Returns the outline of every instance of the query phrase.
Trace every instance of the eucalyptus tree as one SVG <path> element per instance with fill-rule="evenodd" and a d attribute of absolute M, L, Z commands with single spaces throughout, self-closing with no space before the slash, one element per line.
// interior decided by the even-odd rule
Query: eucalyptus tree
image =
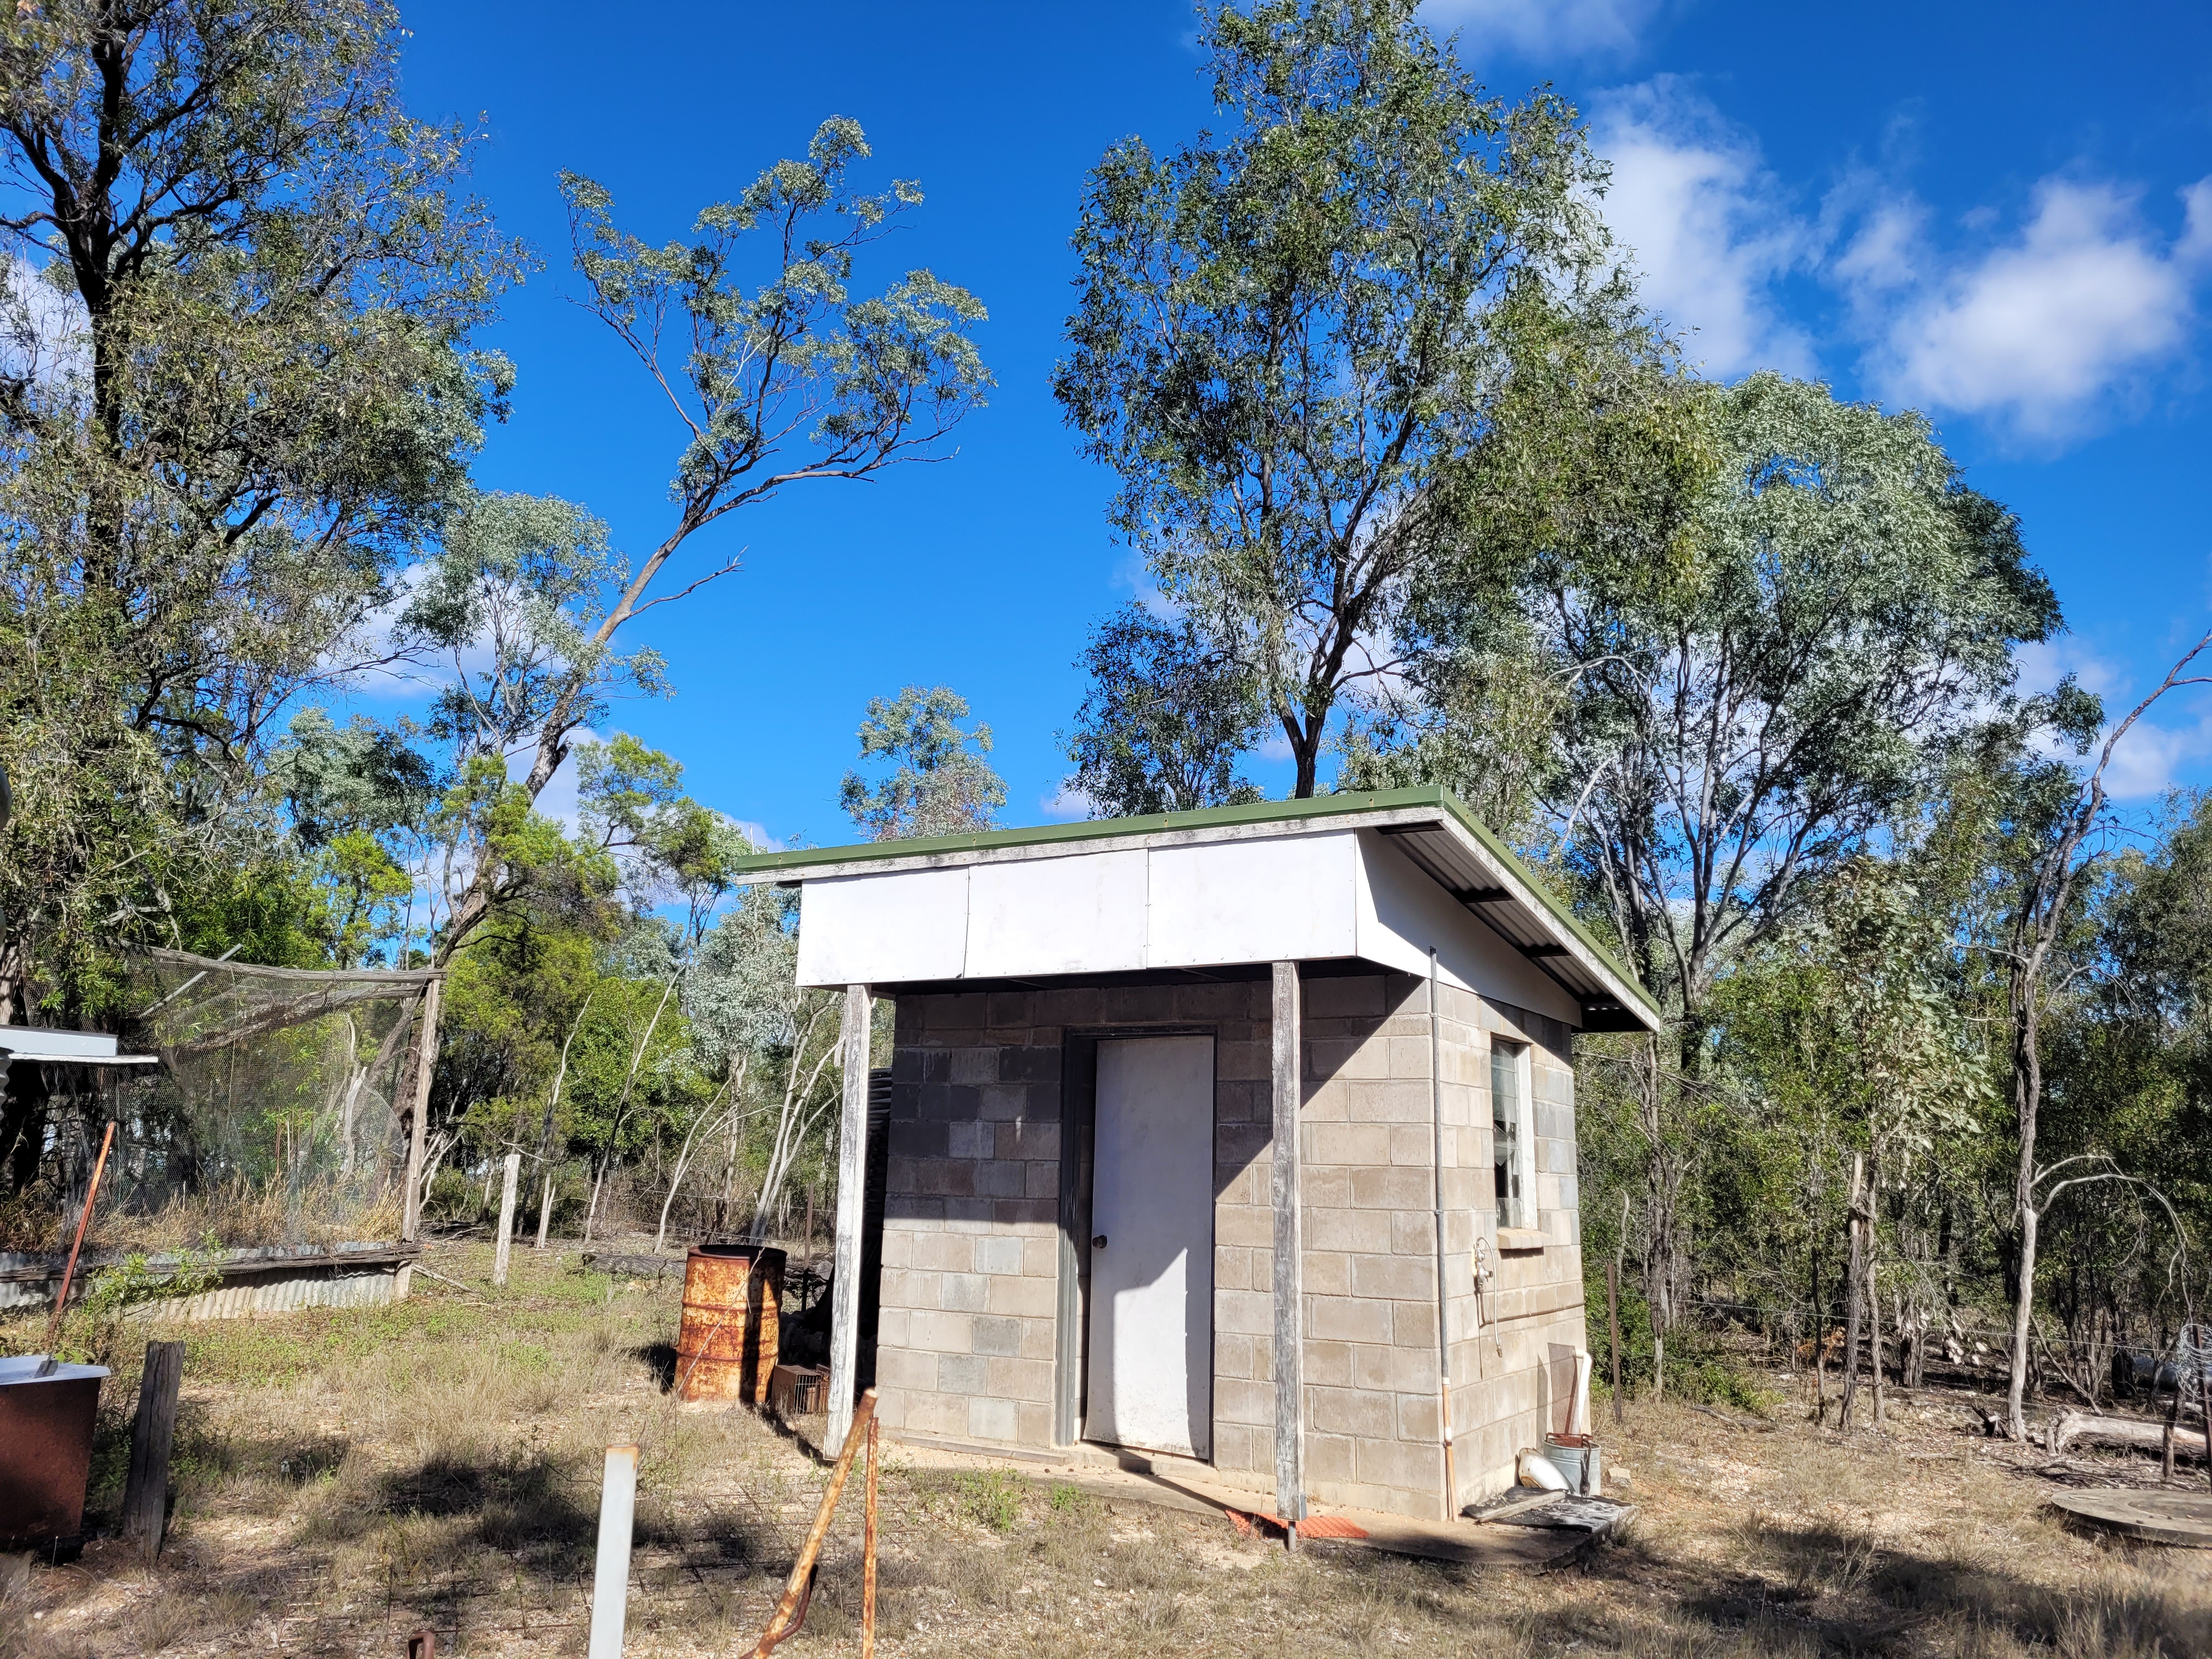
<path fill-rule="evenodd" d="M 769 167 L 734 200 L 705 208 L 685 239 L 652 246 L 616 225 L 611 191 L 578 173 L 563 173 L 574 267 L 586 287 L 586 306 L 635 357 L 672 412 L 683 445 L 670 489 L 673 522 L 641 559 L 604 563 L 566 613 L 574 626 L 539 682 L 520 790 L 533 801 L 554 776 L 615 682 L 651 685 L 659 665 L 647 653 L 619 653 L 621 630 L 656 605 L 678 601 L 738 568 L 735 556 L 654 592 L 690 538 L 733 513 L 806 483 L 870 478 L 901 463 L 945 459 L 954 428 L 982 403 L 992 381 L 971 336 L 986 313 L 973 295 L 925 270 L 911 270 L 875 295 L 855 295 L 852 286 L 859 258 L 923 199 L 911 179 L 872 194 L 855 187 L 848 175 L 871 153 L 858 123 L 834 117 L 817 128 L 805 156 Z M 498 873 L 487 863 L 458 896 L 440 949 L 447 954 L 463 944 L 495 902 Z"/>
<path fill-rule="evenodd" d="M 1459 546 L 1467 505 L 1459 463 L 1484 438 L 1508 376 L 1510 337 L 1595 276 L 1607 244 L 1590 199 L 1606 178 L 1571 106 L 1547 91 L 1513 105 L 1487 94 L 1415 18 L 1415 0 L 1268 0 L 1210 10 L 1201 28 L 1223 128 L 1163 155 L 1134 137 L 1109 150 L 1091 177 L 1074 240 L 1079 298 L 1054 392 L 1088 454 L 1120 475 L 1111 520 L 1211 649 L 1249 675 L 1292 751 L 1296 795 L 1312 795 L 1332 717 L 1347 694 L 1386 680 L 1398 666 L 1395 632 L 1407 596 Z"/>
<path fill-rule="evenodd" d="M 2005 509 L 1968 487 L 1923 417 L 1838 401 L 1826 387 L 1763 373 L 1707 395 L 1717 457 L 1706 489 L 1681 501 L 1674 562 L 1621 557 L 1572 527 L 1534 552 L 1523 582 L 1528 617 L 1561 686 L 1558 763 L 1546 805 L 1559 835 L 1645 982 L 1672 1000 L 1685 1068 L 1696 1073 L 1706 1048 L 1705 1007 L 1718 969 L 1787 921 L 1809 890 L 1872 848 L 1929 780 L 1933 763 L 1976 730 L 2014 684 L 2015 647 L 2049 637 L 2060 625 L 2057 603 Z"/>
<path fill-rule="evenodd" d="M 949 689 L 908 686 L 896 699 L 872 698 L 858 735 L 861 759 L 888 763 L 891 769 L 872 784 L 858 772 L 848 772 L 841 786 L 841 804 L 856 825 L 878 841 L 988 830 L 1007 799 L 1004 781 L 985 758 L 994 746 L 990 726 L 980 722 L 967 729 L 957 723 L 970 714 L 968 700 Z"/>
<path fill-rule="evenodd" d="M 374 649 L 362 637 L 398 568 L 433 528 L 508 383 L 506 365 L 469 344 L 519 259 L 463 187 L 471 140 L 460 130 L 410 120 L 398 101 L 399 23 L 382 0 L 46 0 L 0 18 L 0 515 L 8 603 L 0 608 L 0 696 L 20 814 L 0 860 L 9 933 L 0 957 L 0 994 L 13 1000 L 33 975 L 58 996 L 114 935 L 173 929 L 180 889 L 240 857 L 234 823 L 276 717 L 298 694 Z"/>
<path fill-rule="evenodd" d="M 1643 1237 L 1654 1320 L 1670 1320 L 1686 1261 L 1681 1204 L 1711 1139 L 1698 1126 L 1718 1102 L 1710 1074 L 1716 978 L 1797 917 L 1825 882 L 1885 842 L 1944 757 L 1969 738 L 2011 692 L 2015 646 L 2056 631 L 2059 610 L 2008 513 L 1966 485 L 1922 417 L 1839 402 L 1824 387 L 1762 373 L 1726 389 L 1661 378 L 1622 403 L 1627 434 L 1690 422 L 1702 435 L 1661 444 L 1650 487 L 1595 493 L 1576 481 L 1608 451 L 1612 415 L 1568 430 L 1560 489 L 1486 495 L 1486 532 L 1505 542 L 1519 568 L 1516 650 L 1546 683 L 1553 714 L 1542 763 L 1531 770 L 1540 830 L 1674 1021 L 1668 1052 L 1626 1055 L 1620 1105 L 1644 1145 Z M 1464 625 L 1441 603 L 1424 616 L 1429 656 L 1478 650 L 1496 629 L 1492 609 L 1473 601 Z M 1673 410 L 1656 424 L 1636 410 Z"/>
<path fill-rule="evenodd" d="M 2023 755 L 2017 764 L 2015 804 L 2007 820 L 2001 858 L 2008 877 L 2008 904 L 1996 948 L 2006 981 L 2011 1096 L 2018 1149 L 2011 1203 L 2016 1258 L 2007 1423 L 2015 1441 L 2027 1438 L 2024 1400 L 2035 1301 L 2039 1224 L 2049 1206 L 2065 1191 L 2087 1184 L 2133 1178 L 2096 1153 L 2082 1153 L 2045 1163 L 2038 1146 L 2044 1092 L 2042 1030 L 2054 969 L 2063 969 L 2063 945 L 2069 930 L 2079 926 L 2086 885 L 2117 844 L 2106 778 L 2120 743 L 2159 700 L 2178 688 L 2212 684 L 2212 675 L 2189 672 L 2212 643 L 2210 632 L 2179 659 L 2159 684 L 2110 727 L 2087 769 Z M 2055 723 L 2087 754 L 2100 710 L 2069 686 L 2062 688 Z"/>
<path fill-rule="evenodd" d="M 1237 760 L 1258 738 L 1265 717 L 1256 677 L 1246 665 L 1213 646 L 1187 617 L 1164 618 L 1134 601 L 1098 624 L 1078 663 L 1088 675 L 1089 688 L 1065 744 L 1075 768 L 1066 786 L 1087 801 L 1095 817 L 1186 811 L 1261 798 L 1257 787 L 1235 772 Z"/>
<path fill-rule="evenodd" d="M 781 1207 L 794 1175 L 811 1166 L 826 1168 L 836 1127 L 835 1109 L 840 1097 L 839 999 L 797 983 L 797 899 L 769 885 L 747 887 L 702 939 L 697 969 L 683 990 L 702 1068 L 724 1079 L 723 1109 L 701 1121 L 697 1141 L 720 1146 L 720 1192 L 714 1208 L 717 1230 L 738 1231 L 741 1175 L 757 1160 L 759 1177 L 750 1200 L 749 1237 L 762 1237 Z M 688 1139 L 668 1192 L 671 1203 L 695 1144 Z"/>

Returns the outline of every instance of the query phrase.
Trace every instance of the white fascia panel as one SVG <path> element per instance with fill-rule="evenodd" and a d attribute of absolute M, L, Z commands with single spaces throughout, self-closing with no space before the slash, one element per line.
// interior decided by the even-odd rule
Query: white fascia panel
<path fill-rule="evenodd" d="M 91 1060 L 118 1056 L 118 1037 L 107 1034 L 45 1028 L 30 1028 L 0 1025 L 0 1048 L 27 1059 L 82 1060 Z"/>
<path fill-rule="evenodd" d="M 1425 975 L 1429 970 L 1429 949 L 1437 949 L 1438 975 L 1445 982 L 1578 1026 L 1582 1018 L 1579 1001 L 1461 905 L 1392 844 L 1390 836 L 1363 830 L 1358 835 L 1364 877 L 1360 884 L 1357 955 L 1407 972 Z"/>
<path fill-rule="evenodd" d="M 1141 848 L 1127 849 L 976 866 L 970 867 L 965 975 L 973 978 L 1133 971 L 1145 967 L 1148 854 Z"/>
<path fill-rule="evenodd" d="M 914 871 L 806 881 L 802 887 L 797 981 L 801 985 L 885 984 L 958 978 L 966 956 L 969 871 L 956 868 Z"/>
<path fill-rule="evenodd" d="M 1321 835 L 1230 840 L 1151 850 L 1146 966 L 1162 968 L 1340 957 L 1355 954 L 1358 848 L 1353 830 Z"/>

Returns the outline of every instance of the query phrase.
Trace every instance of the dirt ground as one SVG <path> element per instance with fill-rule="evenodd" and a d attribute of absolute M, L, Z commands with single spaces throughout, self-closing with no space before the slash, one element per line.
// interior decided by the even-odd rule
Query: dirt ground
<path fill-rule="evenodd" d="M 1610 1462 L 1631 1471 L 1638 1516 L 1620 1536 L 1549 1572 L 1446 1567 L 1318 1543 L 1297 1553 L 1239 1537 L 1227 1522 L 998 1474 L 921 1468 L 886 1449 L 879 1653 L 910 1656 L 1327 1655 L 2063 1656 L 2175 1659 L 2212 1653 L 2212 1556 L 2072 1533 L 2045 1503 L 2057 1484 L 2152 1484 L 2154 1462 L 2080 1453 L 2061 1462 L 1985 1438 L 1960 1399 L 1934 1390 L 1891 1402 L 1891 1425 L 1845 1437 L 1808 1423 L 1801 1379 L 1778 1379 L 1773 1431 L 1741 1430 L 1674 1404 L 1632 1405 L 1620 1428 L 1599 1412 Z M 826 1473 L 797 1437 L 745 1411 L 683 1408 L 665 1395 L 678 1295 L 582 1272 L 574 1253 L 521 1254 L 510 1286 L 489 1289 L 488 1249 L 439 1247 L 429 1260 L 468 1291 L 418 1277 L 402 1306 L 176 1329 L 189 1343 L 171 1540 L 156 1568 L 97 1538 L 74 1563 L 35 1568 L 27 1589 L 0 1604 L 0 1656 L 392 1655 L 428 1625 L 443 1655 L 546 1656 L 583 1653 L 602 1448 L 635 1439 L 642 1449 L 628 1655 L 737 1655 L 750 1650 L 787 1573 Z M 785 1653 L 857 1653 L 860 1508 L 856 1479 L 840 1512 L 808 1624 Z M 104 1338 L 119 1364 L 106 1399 L 91 1522 L 106 1522 L 118 1503 L 143 1326 L 126 1323 Z M 30 1322 L 0 1328 L 8 1352 L 34 1350 L 43 1333 Z"/>

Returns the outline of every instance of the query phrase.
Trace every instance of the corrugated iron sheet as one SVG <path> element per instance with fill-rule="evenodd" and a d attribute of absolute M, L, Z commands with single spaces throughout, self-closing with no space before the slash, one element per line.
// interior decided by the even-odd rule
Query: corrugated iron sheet
<path fill-rule="evenodd" d="M 371 1243 L 324 1247 L 266 1247 L 224 1252 L 212 1265 L 227 1282 L 192 1296 L 162 1298 L 133 1305 L 131 1316 L 150 1320 L 204 1320 L 278 1315 L 307 1308 L 384 1306 L 406 1297 L 416 1247 Z M 61 1270 L 42 1256 L 0 1252 L 0 1309 L 50 1306 L 58 1291 Z M 177 1257 L 148 1257 L 149 1268 L 178 1266 Z"/>

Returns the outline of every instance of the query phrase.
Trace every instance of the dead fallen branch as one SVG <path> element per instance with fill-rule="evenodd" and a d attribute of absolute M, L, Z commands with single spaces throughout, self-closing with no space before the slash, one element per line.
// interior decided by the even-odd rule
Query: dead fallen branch
<path fill-rule="evenodd" d="M 2055 1455 L 2063 1452 L 2070 1443 L 2080 1441 L 2157 1453 L 2162 1452 L 2167 1433 L 2165 1424 L 2066 1411 L 2053 1419 L 2048 1431 L 2048 1449 Z M 2174 1455 L 2202 1461 L 2205 1455 L 2203 1433 L 2192 1429 L 2177 1431 L 2172 1437 Z"/>

